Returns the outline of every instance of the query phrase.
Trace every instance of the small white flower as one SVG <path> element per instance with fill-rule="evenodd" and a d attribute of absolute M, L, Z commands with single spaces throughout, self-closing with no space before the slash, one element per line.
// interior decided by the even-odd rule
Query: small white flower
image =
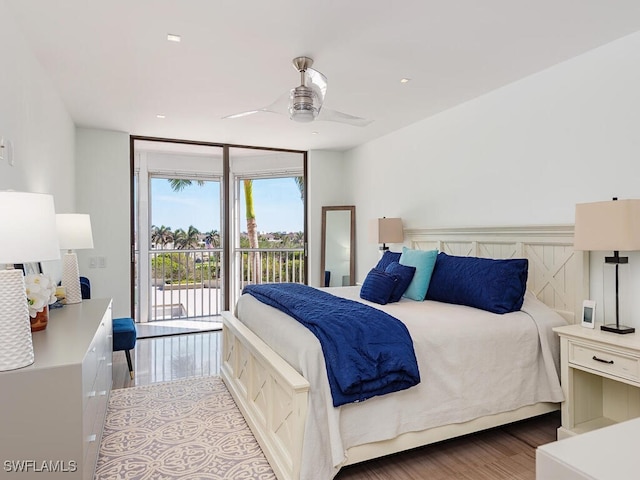
<path fill-rule="evenodd" d="M 55 303 L 56 299 L 55 294 L 56 287 L 55 285 L 49 276 L 42 274 L 30 274 L 25 276 L 25 283 L 30 315 L 32 318 L 42 311 L 46 305 Z"/>

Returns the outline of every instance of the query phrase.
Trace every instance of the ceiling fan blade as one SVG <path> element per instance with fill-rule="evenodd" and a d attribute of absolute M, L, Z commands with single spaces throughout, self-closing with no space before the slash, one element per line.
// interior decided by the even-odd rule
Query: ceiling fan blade
<path fill-rule="evenodd" d="M 319 107 L 322 107 L 326 95 L 327 87 L 327 77 L 320 72 L 316 70 L 308 67 L 305 73 L 308 79 L 308 86 L 316 93 L 319 103 Z"/>
<path fill-rule="evenodd" d="M 251 115 L 257 113 L 264 112 L 280 114 L 288 114 L 288 105 L 290 94 L 288 91 L 287 93 L 283 94 L 271 104 L 267 106 L 255 110 L 251 110 L 234 114 L 228 115 L 221 118 L 223 119 L 232 119 L 239 118 Z"/>
<path fill-rule="evenodd" d="M 348 124 L 355 126 L 362 127 L 367 126 L 374 121 L 363 118 L 347 114 L 337 111 L 329 109 L 323 108 L 320 112 L 316 120 L 321 121 L 330 121 L 343 123 Z"/>
<path fill-rule="evenodd" d="M 223 118 L 221 119 L 232 119 L 239 118 L 251 115 L 259 112 L 263 110 L 250 110 L 252 111 L 247 111 L 229 115 L 221 117 Z"/>

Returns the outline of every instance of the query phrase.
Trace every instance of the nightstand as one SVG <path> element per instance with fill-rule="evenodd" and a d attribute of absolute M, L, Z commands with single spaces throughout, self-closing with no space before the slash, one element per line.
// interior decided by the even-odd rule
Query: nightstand
<path fill-rule="evenodd" d="M 558 440 L 634 418 L 640 417 L 640 337 L 638 333 L 623 335 L 601 331 L 598 324 L 595 329 L 584 328 L 580 325 L 570 325 L 552 329 L 560 335 L 561 347 L 561 381 L 565 400 L 562 404 L 562 424 L 558 431 Z"/>

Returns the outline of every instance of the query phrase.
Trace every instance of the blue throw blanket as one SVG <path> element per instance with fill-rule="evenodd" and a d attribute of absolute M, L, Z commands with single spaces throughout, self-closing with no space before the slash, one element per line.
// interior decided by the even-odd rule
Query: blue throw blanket
<path fill-rule="evenodd" d="M 243 292 L 251 295 L 262 302 L 278 309 L 294 318 L 313 332 L 320 342 L 322 347 L 334 406 L 365 400 L 374 396 L 406 389 L 419 383 L 420 377 L 413 347 L 413 342 L 405 325 L 397 319 L 368 305 L 335 296 L 323 291 L 300 284 L 283 283 L 279 284 L 248 285 Z"/>

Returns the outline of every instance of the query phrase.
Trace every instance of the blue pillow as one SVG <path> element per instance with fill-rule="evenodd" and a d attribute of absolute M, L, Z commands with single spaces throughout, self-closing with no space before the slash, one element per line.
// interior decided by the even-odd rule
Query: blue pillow
<path fill-rule="evenodd" d="M 375 267 L 376 269 L 384 271 L 389 264 L 393 262 L 399 262 L 401 254 L 400 252 L 392 252 L 388 250 L 385 250 L 382 256 L 379 261 Z"/>
<path fill-rule="evenodd" d="M 414 276 L 416 269 L 415 267 L 402 265 L 397 262 L 392 262 L 386 267 L 385 272 L 393 276 L 397 277 L 398 281 L 393 291 L 389 302 L 398 302 L 407 289 Z"/>
<path fill-rule="evenodd" d="M 427 295 L 426 299 L 473 307 L 495 313 L 501 314 L 520 310 L 524 301 L 528 272 L 528 259 L 505 259 L 501 260 L 472 257 L 451 256 L 444 253 L 439 253 Z"/>
<path fill-rule="evenodd" d="M 397 278 L 380 270 L 373 268 L 368 274 L 364 281 L 360 291 L 360 297 L 366 300 L 383 305 L 388 302 L 395 287 L 398 281 Z"/>
<path fill-rule="evenodd" d="M 416 268 L 415 274 L 403 296 L 418 301 L 423 301 L 426 295 L 438 253 L 438 250 L 421 251 L 423 250 L 415 250 L 404 247 L 399 262 L 401 265 L 412 266 Z"/>

